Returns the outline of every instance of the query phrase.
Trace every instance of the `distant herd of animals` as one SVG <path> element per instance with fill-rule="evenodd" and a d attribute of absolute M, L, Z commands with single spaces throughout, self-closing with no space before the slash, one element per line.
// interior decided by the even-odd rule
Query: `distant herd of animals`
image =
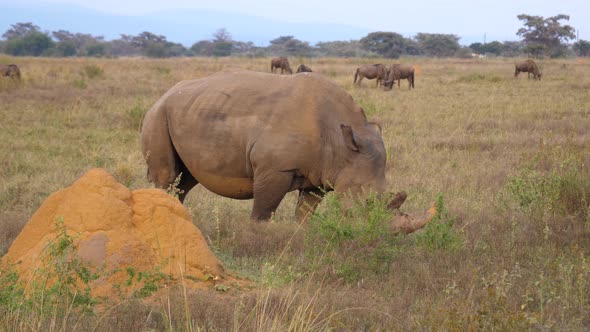
<path fill-rule="evenodd" d="M 361 81 L 365 78 L 369 80 L 376 79 L 376 87 L 382 86 L 385 91 L 391 90 L 397 79 L 399 89 L 402 79 L 406 79 L 410 90 L 415 87 L 415 70 L 412 66 L 401 64 L 393 64 L 389 67 L 383 64 L 368 64 L 358 67 L 355 72 L 353 83 L 360 87 Z M 516 78 L 522 72 L 528 73 L 528 78 L 532 74 L 534 79 L 540 80 L 542 75 L 536 63 L 531 58 L 521 62 L 515 63 L 515 70 L 514 77 Z M 271 73 L 278 73 L 278 69 L 281 69 L 281 74 L 285 73 L 292 74 L 292 70 L 287 57 L 280 57 L 271 59 Z M 298 68 L 296 72 L 312 72 L 312 69 L 302 63 Z"/>
<path fill-rule="evenodd" d="M 376 78 L 376 86 L 382 85 L 385 90 L 391 90 L 397 79 L 399 88 L 402 79 L 408 79 L 409 89 L 414 88 L 415 76 L 415 71 L 413 67 L 401 64 L 393 64 L 390 68 L 382 64 L 371 64 L 369 65 L 363 65 L 357 68 L 354 75 L 354 84 L 360 86 L 361 82 L 364 78 L 371 80 Z M 528 73 L 528 78 L 532 74 L 534 79 L 540 80 L 542 75 L 536 63 L 531 58 L 524 61 L 516 63 L 514 77 L 516 78 L 522 72 Z M 291 74 L 293 73 L 287 57 L 279 57 L 271 59 L 271 73 L 278 73 L 279 68 L 282 74 L 286 73 Z M 19 68 L 16 64 L 0 65 L 0 77 L 5 77 L 19 81 L 21 80 L 21 72 Z M 307 72 L 312 72 L 311 68 L 302 63 L 297 69 L 296 73 Z"/>

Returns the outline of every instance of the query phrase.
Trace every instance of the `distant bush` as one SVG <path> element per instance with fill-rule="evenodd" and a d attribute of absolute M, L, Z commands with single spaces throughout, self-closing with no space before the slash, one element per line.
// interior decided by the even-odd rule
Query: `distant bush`
<path fill-rule="evenodd" d="M 533 217 L 541 218 L 546 215 L 566 215 L 573 216 L 583 221 L 590 221 L 589 207 L 590 197 L 590 171 L 583 159 L 575 155 L 570 155 L 556 165 L 552 165 L 547 172 L 537 168 L 541 160 L 548 157 L 540 153 L 534 159 L 532 163 L 521 168 L 509 180 L 507 186 L 508 191 L 522 212 Z"/>
<path fill-rule="evenodd" d="M 96 65 L 87 65 L 83 67 L 83 70 L 86 76 L 90 79 L 99 78 L 104 76 L 104 70 L 100 67 Z"/>
<path fill-rule="evenodd" d="M 80 89 L 85 89 L 87 88 L 87 84 L 85 80 L 83 79 L 77 79 L 72 82 L 72 84 L 73 86 Z"/>

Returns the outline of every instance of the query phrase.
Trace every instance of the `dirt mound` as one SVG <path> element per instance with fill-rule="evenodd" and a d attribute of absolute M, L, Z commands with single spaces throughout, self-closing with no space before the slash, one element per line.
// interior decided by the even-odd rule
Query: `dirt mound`
<path fill-rule="evenodd" d="M 130 272 L 157 271 L 173 278 L 166 281 L 167 286 L 184 280 L 185 285 L 192 288 L 205 288 L 226 281 L 222 265 L 210 250 L 200 231 L 194 226 L 188 213 L 178 200 L 160 190 L 152 189 L 142 189 L 131 192 L 103 169 L 92 169 L 71 186 L 50 195 L 36 212 L 12 244 L 2 263 L 17 263 L 16 268 L 23 279 L 28 280 L 38 277 L 38 269 L 48 244 L 56 239 L 60 231 L 55 220 L 62 220 L 68 235 L 74 239 L 73 244 L 76 253 L 81 260 L 100 273 L 102 277 L 92 282 L 92 292 L 99 296 L 111 296 L 116 288 L 120 295 L 120 285 L 127 283 L 127 293 L 133 290 L 133 285 L 129 286 Z"/>

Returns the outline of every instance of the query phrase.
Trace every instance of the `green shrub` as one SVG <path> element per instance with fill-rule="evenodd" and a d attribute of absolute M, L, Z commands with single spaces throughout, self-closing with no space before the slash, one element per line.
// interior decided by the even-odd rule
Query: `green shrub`
<path fill-rule="evenodd" d="M 315 268 L 328 268 L 332 274 L 349 282 L 358 280 L 366 275 L 384 273 L 388 272 L 390 264 L 398 250 L 396 243 L 396 237 L 389 228 L 392 216 L 385 203 L 373 196 L 363 202 L 355 204 L 351 209 L 344 209 L 341 198 L 335 194 L 328 194 L 323 205 L 310 219 L 310 228 L 306 234 L 306 252 Z"/>
<path fill-rule="evenodd" d="M 73 81 L 72 84 L 74 87 L 82 89 L 86 89 L 87 88 L 87 84 L 85 80 L 83 79 L 77 79 Z"/>
<path fill-rule="evenodd" d="M 443 194 L 439 194 L 437 198 L 436 207 L 437 213 L 430 223 L 424 227 L 424 231 L 415 235 L 416 243 L 418 246 L 432 251 L 439 250 L 449 250 L 451 251 L 460 249 L 463 245 L 463 239 L 460 233 L 458 233 L 453 229 L 453 225 L 455 222 L 455 218 L 449 214 L 445 206 Z"/>
<path fill-rule="evenodd" d="M 522 168 L 508 180 L 507 189 L 510 195 L 518 205 L 521 211 L 530 216 L 541 218 L 547 215 L 573 216 L 583 221 L 588 221 L 589 215 L 590 189 L 590 172 L 582 160 L 574 155 L 567 157 L 556 165 L 552 165 L 549 171 L 545 171 L 534 169 L 542 156 L 538 155 L 533 163 Z"/>
<path fill-rule="evenodd" d="M 83 70 L 86 76 L 90 79 L 99 78 L 104 76 L 104 70 L 100 67 L 96 65 L 87 65 L 83 67 Z"/>
<path fill-rule="evenodd" d="M 143 118 L 148 109 L 140 103 L 138 103 L 133 107 L 129 109 L 125 112 L 125 118 L 128 128 L 133 129 L 140 131 Z"/>

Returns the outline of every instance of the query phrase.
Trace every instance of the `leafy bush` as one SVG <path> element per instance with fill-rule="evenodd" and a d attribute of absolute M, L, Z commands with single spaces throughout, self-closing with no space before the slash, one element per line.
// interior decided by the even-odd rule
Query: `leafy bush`
<path fill-rule="evenodd" d="M 85 89 L 87 88 L 87 84 L 85 80 L 83 79 L 77 79 L 73 81 L 72 80 L 72 85 L 77 88 L 81 89 Z"/>
<path fill-rule="evenodd" d="M 355 204 L 351 209 L 344 209 L 342 199 L 337 194 L 330 194 L 326 196 L 324 205 L 311 217 L 310 228 L 306 234 L 306 253 L 313 261 L 314 268 L 328 268 L 332 274 L 347 281 L 355 281 L 369 274 L 388 273 L 390 264 L 398 250 L 396 246 L 396 237 L 389 228 L 392 216 L 385 203 L 373 196 L 363 202 Z"/>
<path fill-rule="evenodd" d="M 86 76 L 90 79 L 99 78 L 104 76 L 104 70 L 100 67 L 96 65 L 87 65 L 83 67 L 83 70 Z"/>
<path fill-rule="evenodd" d="M 583 221 L 588 221 L 589 217 L 590 187 L 590 172 L 582 160 L 574 155 L 567 157 L 560 163 L 551 167 L 550 171 L 535 170 L 535 165 L 543 156 L 538 154 L 531 165 L 526 165 L 510 178 L 507 185 L 508 192 L 518 205 L 522 212 L 533 217 L 541 217 L 549 215 L 573 216 Z"/>
<path fill-rule="evenodd" d="M 415 235 L 416 242 L 418 246 L 434 251 L 435 250 L 449 250 L 451 251 L 460 249 L 463 245 L 463 238 L 461 234 L 456 232 L 453 228 L 453 224 L 455 223 L 455 218 L 449 214 L 445 206 L 443 194 L 439 194 L 437 198 L 436 207 L 437 213 L 430 223 L 425 226 L 423 232 Z"/>
<path fill-rule="evenodd" d="M 132 129 L 136 129 L 139 131 L 141 128 L 142 121 L 144 116 L 147 111 L 147 108 L 141 104 L 138 103 L 133 107 L 127 110 L 125 114 L 126 124 L 127 122 L 128 127 Z"/>

